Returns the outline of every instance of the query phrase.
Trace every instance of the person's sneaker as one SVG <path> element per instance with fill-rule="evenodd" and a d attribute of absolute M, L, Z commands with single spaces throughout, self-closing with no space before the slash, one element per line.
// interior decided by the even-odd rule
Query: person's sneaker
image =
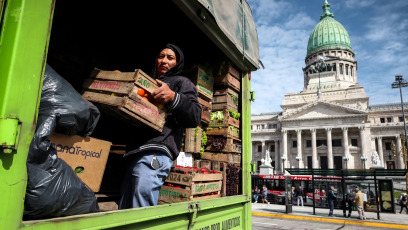
<path fill-rule="evenodd" d="M 271 202 L 268 202 L 268 206 L 270 203 Z"/>

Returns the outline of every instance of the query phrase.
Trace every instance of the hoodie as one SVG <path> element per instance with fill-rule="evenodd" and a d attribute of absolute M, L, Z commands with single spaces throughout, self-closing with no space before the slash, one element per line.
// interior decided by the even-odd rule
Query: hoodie
<path fill-rule="evenodd" d="M 201 106 L 198 101 L 198 92 L 195 86 L 190 79 L 180 75 L 184 66 L 184 55 L 180 48 L 172 44 L 167 44 L 163 49 L 168 48 L 174 51 L 177 57 L 177 64 L 160 77 L 160 80 L 164 82 L 176 93 L 173 101 L 165 105 L 167 107 L 168 113 L 162 132 L 157 136 L 151 138 L 139 147 L 126 153 L 125 157 L 130 155 L 141 154 L 148 151 L 160 151 L 166 153 L 173 161 L 178 157 L 182 142 L 183 135 L 185 131 L 185 128 L 194 128 L 198 126 L 201 120 Z M 152 76 L 153 78 L 157 78 L 156 70 L 157 56 L 156 58 Z"/>

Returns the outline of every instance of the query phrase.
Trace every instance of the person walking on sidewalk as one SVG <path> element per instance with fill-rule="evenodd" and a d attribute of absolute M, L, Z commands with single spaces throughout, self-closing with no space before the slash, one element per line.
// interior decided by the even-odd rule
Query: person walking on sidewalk
<path fill-rule="evenodd" d="M 342 204 L 343 212 L 343 216 L 346 217 L 350 218 L 351 217 L 353 201 L 351 199 L 349 194 L 347 194 L 346 197 L 346 199 L 341 202 Z M 346 213 L 348 209 L 348 216 L 346 216 Z"/>
<path fill-rule="evenodd" d="M 260 188 L 259 190 L 258 186 L 255 186 L 254 193 L 254 203 L 257 203 L 259 196 L 260 192 Z"/>
<path fill-rule="evenodd" d="M 321 189 L 320 196 L 320 206 L 325 207 L 326 193 L 324 189 L 322 191 Z"/>
<path fill-rule="evenodd" d="M 301 186 L 300 185 L 297 191 L 297 206 L 299 206 L 299 201 L 300 201 L 302 208 L 303 206 L 304 193 Z"/>
<path fill-rule="evenodd" d="M 267 200 L 267 196 L 268 190 L 266 186 L 267 185 L 263 185 L 262 192 L 262 203 L 265 204 L 263 203 L 269 204 L 269 202 Z"/>
<path fill-rule="evenodd" d="M 401 207 L 401 208 L 399 213 L 401 214 L 403 210 L 404 207 L 408 213 L 407 203 L 407 199 L 408 201 L 406 193 L 403 193 L 400 199 L 399 203 Z"/>
<path fill-rule="evenodd" d="M 335 187 L 331 186 L 329 191 L 328 192 L 328 197 L 327 195 L 328 200 L 328 204 L 330 209 L 329 213 L 329 217 L 333 217 L 334 202 L 337 198 L 335 194 L 334 193 L 334 188 Z"/>
<path fill-rule="evenodd" d="M 296 205 L 295 204 L 295 198 L 297 195 L 297 191 L 296 193 L 295 188 L 293 185 L 291 191 L 291 196 L 292 206 Z"/>
<path fill-rule="evenodd" d="M 359 215 L 359 219 L 363 219 L 362 220 L 366 219 L 366 218 L 364 214 L 364 197 L 363 193 L 358 189 L 360 188 L 356 188 L 356 196 L 355 194 L 354 198 L 357 208 Z"/>

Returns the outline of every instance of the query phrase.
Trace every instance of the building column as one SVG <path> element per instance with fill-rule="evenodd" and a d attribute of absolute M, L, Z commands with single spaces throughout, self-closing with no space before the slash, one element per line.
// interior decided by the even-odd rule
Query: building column
<path fill-rule="evenodd" d="M 298 160 L 297 158 L 298 163 L 298 167 L 301 168 L 303 168 L 304 163 L 303 162 L 302 144 L 302 137 L 301 139 L 302 130 L 298 129 L 296 130 L 297 134 L 297 154 Z"/>
<path fill-rule="evenodd" d="M 382 137 L 377 137 L 378 153 L 380 159 L 381 165 L 382 166 L 384 167 L 385 164 L 383 154 L 382 139 Z"/>
<path fill-rule="evenodd" d="M 397 154 L 396 158 L 397 160 L 396 165 L 397 163 L 396 169 L 405 169 L 404 159 L 401 153 L 400 153 L 402 145 L 401 138 L 401 136 L 400 135 L 396 135 L 396 148 L 395 153 Z"/>
<path fill-rule="evenodd" d="M 365 136 L 365 126 L 360 126 L 359 129 L 360 139 L 360 143 L 361 157 L 367 157 L 366 151 Z M 363 164 L 367 163 L 364 161 L 365 162 L 361 162 L 361 168 L 363 168 Z"/>
<path fill-rule="evenodd" d="M 281 165 L 282 166 L 281 170 L 284 175 L 284 172 L 285 174 L 284 169 L 287 168 L 287 162 L 289 159 L 288 160 L 287 148 L 288 150 L 287 141 L 287 130 L 282 130 L 282 136 L 283 134 L 282 138 L 283 150 L 282 157 L 284 157 L 284 160 L 282 160 Z"/>
<path fill-rule="evenodd" d="M 317 162 L 317 154 L 316 137 L 316 129 L 310 129 L 312 136 L 312 164 L 312 168 L 315 169 L 319 168 Z"/>
<path fill-rule="evenodd" d="M 349 161 L 347 160 L 346 159 L 348 158 L 349 159 L 350 157 L 349 151 L 348 134 L 348 127 L 342 127 L 341 130 L 342 128 L 343 136 L 343 141 L 342 139 L 343 144 L 344 154 L 344 158 L 346 158 L 344 161 L 344 167 L 343 168 L 347 169 L 346 164 L 347 166 L 348 162 L 345 162 L 345 161 Z"/>
<path fill-rule="evenodd" d="M 275 140 L 275 172 L 280 168 L 279 165 L 280 167 L 279 150 L 278 145 L 279 141 L 277 140 Z"/>
<path fill-rule="evenodd" d="M 332 128 L 326 128 L 327 138 L 327 146 L 328 154 L 327 152 L 328 165 L 328 169 L 333 169 L 334 167 L 333 149 L 332 148 Z"/>

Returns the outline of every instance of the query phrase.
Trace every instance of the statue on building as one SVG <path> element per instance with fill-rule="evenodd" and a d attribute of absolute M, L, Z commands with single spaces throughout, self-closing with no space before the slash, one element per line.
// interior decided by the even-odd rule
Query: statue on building
<path fill-rule="evenodd" d="M 266 150 L 265 158 L 263 158 L 261 159 L 262 165 L 271 166 L 272 159 L 271 159 L 269 150 Z"/>
<path fill-rule="evenodd" d="M 381 161 L 378 154 L 376 150 L 373 150 L 371 159 L 372 161 L 372 166 L 375 167 L 381 167 Z"/>

